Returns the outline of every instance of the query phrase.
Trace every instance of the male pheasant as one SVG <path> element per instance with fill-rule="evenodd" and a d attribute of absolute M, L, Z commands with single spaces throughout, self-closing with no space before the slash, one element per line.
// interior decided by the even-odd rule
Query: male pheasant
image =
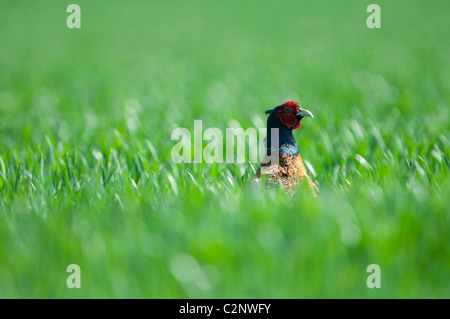
<path fill-rule="evenodd" d="M 265 112 L 266 114 L 270 114 L 267 121 L 266 154 L 262 162 L 260 167 L 253 178 L 255 184 L 260 182 L 263 175 L 267 184 L 282 185 L 284 189 L 290 193 L 300 183 L 305 179 L 309 182 L 309 187 L 314 196 L 316 196 L 317 187 L 307 174 L 303 162 L 299 153 L 299 148 L 293 136 L 293 130 L 299 128 L 304 117 L 314 117 L 310 111 L 300 108 L 299 104 L 293 101 L 289 101 L 285 103 Z"/>

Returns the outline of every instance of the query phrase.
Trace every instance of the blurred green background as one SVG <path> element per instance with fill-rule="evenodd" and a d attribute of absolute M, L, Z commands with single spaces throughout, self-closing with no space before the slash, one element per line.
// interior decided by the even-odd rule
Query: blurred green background
<path fill-rule="evenodd" d="M 381 8 L 381 29 L 368 29 L 366 8 L 372 1 L 110 1 L 76 0 L 81 9 L 81 30 L 66 28 L 68 1 L 0 1 L 0 298 L 425 298 L 450 298 L 449 173 L 450 138 L 449 99 L 450 79 L 449 1 L 375 1 Z M 193 128 L 193 119 L 202 119 L 205 127 L 264 127 L 264 111 L 288 100 L 297 100 L 316 115 L 314 120 L 306 120 L 295 135 L 310 175 L 321 189 L 315 200 L 303 189 L 292 199 L 279 192 L 246 187 L 258 164 L 173 164 L 170 158 L 172 130 L 176 127 Z M 368 264 L 378 264 L 381 269 L 381 289 L 368 289 L 366 284 Z M 82 289 L 67 289 L 68 264 L 80 264 Z"/>

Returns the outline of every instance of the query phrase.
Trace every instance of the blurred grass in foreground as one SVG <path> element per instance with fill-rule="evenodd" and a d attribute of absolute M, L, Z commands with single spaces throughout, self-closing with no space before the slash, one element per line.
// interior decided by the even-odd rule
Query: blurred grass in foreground
<path fill-rule="evenodd" d="M 255 2 L 210 3 L 202 1 L 157 4 L 140 1 L 100 3 L 77 1 L 82 10 L 82 30 L 69 30 L 65 26 L 67 4 L 60 1 L 2 2 L 0 22 L 0 297 L 126 297 L 213 297 L 251 297 L 280 298 L 321 297 L 450 298 L 449 140 L 450 42 L 444 31 L 449 29 L 447 1 L 426 4 L 418 1 L 378 1 L 382 9 L 382 29 L 370 30 L 365 26 L 367 2 L 289 2 L 274 4 Z M 315 113 L 315 120 L 305 121 L 296 135 L 303 157 L 310 165 L 310 174 L 321 188 L 317 200 L 300 191 L 292 201 L 282 194 L 245 187 L 257 164 L 174 165 L 170 159 L 170 135 L 174 127 L 192 128 L 194 119 L 203 119 L 206 126 L 224 129 L 236 121 L 244 128 L 265 125 L 264 111 L 293 98 Z M 82 289 L 66 288 L 66 266 L 73 263 L 81 265 Z M 381 289 L 366 288 L 366 266 L 373 263 L 381 265 Z"/>

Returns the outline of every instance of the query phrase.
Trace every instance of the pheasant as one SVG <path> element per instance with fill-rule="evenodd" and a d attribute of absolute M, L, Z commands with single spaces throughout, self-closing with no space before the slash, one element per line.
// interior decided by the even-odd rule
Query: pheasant
<path fill-rule="evenodd" d="M 264 175 L 266 184 L 282 185 L 284 189 L 290 194 L 305 178 L 314 197 L 319 189 L 312 180 L 308 176 L 299 152 L 299 148 L 293 135 L 293 131 L 299 128 L 304 117 L 314 117 L 310 111 L 300 108 L 299 104 L 293 101 L 289 101 L 285 103 L 265 112 L 265 114 L 270 114 L 267 121 L 266 154 L 262 162 L 260 167 L 253 178 L 253 183 L 258 184 L 261 180 L 261 176 Z"/>

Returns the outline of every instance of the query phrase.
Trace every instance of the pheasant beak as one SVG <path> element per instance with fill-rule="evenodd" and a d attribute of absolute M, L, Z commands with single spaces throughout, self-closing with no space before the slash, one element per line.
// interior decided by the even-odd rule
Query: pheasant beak
<path fill-rule="evenodd" d="M 314 118 L 314 115 L 309 111 L 305 109 L 301 109 L 300 107 L 298 114 L 297 112 L 296 116 L 306 117 L 310 117 Z"/>

